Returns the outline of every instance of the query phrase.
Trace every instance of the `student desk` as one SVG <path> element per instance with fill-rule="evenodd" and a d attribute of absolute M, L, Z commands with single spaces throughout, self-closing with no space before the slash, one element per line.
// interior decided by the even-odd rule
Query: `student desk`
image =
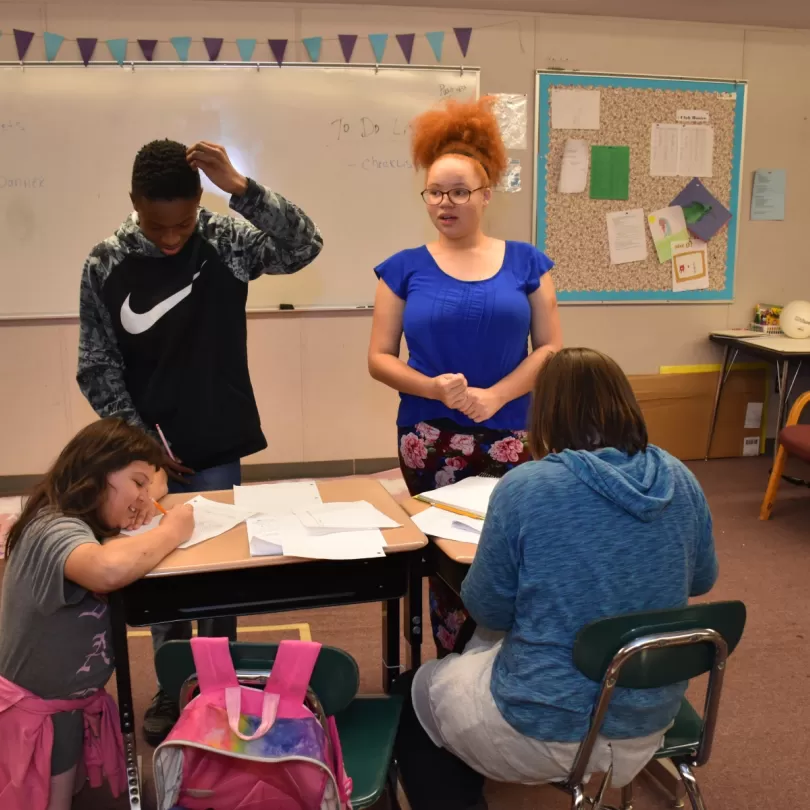
<path fill-rule="evenodd" d="M 804 360 L 810 359 L 810 340 L 792 340 L 783 336 L 753 338 L 742 338 L 719 334 L 710 334 L 710 340 L 723 347 L 723 358 L 714 400 L 705 457 L 708 460 L 716 423 L 719 405 L 724 385 L 737 357 L 741 353 L 757 357 L 775 364 L 779 398 L 777 418 L 777 437 L 783 426 L 787 415 L 787 402 Z M 774 444 L 774 459 L 778 448 L 778 439 Z"/>
<path fill-rule="evenodd" d="M 399 601 L 413 585 L 421 596 L 421 551 L 428 541 L 379 482 L 369 479 L 347 479 L 316 482 L 324 502 L 367 500 L 403 527 L 383 531 L 388 547 L 384 558 L 342 561 L 305 560 L 287 557 L 250 557 L 245 524 L 191 548 L 173 551 L 149 575 L 111 596 L 113 645 L 115 653 L 119 709 L 126 748 L 131 808 L 141 808 L 136 762 L 133 707 L 126 627 L 231 615 L 260 614 L 301 609 L 382 601 L 383 680 L 386 692 L 400 669 L 400 624 Z M 204 497 L 226 503 L 233 503 L 233 491 L 201 493 Z M 168 507 L 190 500 L 196 493 L 168 496 L 161 502 Z M 409 656 L 418 664 L 420 651 L 417 642 L 414 655 L 413 644 Z M 418 598 L 407 603 L 420 604 Z"/>

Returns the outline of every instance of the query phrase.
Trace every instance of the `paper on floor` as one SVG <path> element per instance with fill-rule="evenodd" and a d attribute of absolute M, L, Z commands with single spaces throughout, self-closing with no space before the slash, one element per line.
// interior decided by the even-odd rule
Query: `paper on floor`
<path fill-rule="evenodd" d="M 453 540 L 467 543 L 478 544 L 484 521 L 457 515 L 435 507 L 431 507 L 412 517 L 413 521 L 424 534 L 441 539 Z"/>
<path fill-rule="evenodd" d="M 305 527 L 315 529 L 350 529 L 357 530 L 399 528 L 401 524 L 387 516 L 367 501 L 355 502 L 332 502 L 310 507 L 303 509 L 295 509 L 294 513 Z"/>
<path fill-rule="evenodd" d="M 308 507 L 321 504 L 322 500 L 315 481 L 303 481 L 301 482 L 285 482 L 247 486 L 234 486 L 234 504 L 240 508 L 249 509 L 255 513 L 272 514 L 289 514 L 295 509 Z"/>

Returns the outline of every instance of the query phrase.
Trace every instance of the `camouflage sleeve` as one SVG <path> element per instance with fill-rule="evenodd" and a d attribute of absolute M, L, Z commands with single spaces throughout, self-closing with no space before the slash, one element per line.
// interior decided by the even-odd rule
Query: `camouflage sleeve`
<path fill-rule="evenodd" d="M 310 264 L 322 251 L 323 241 L 319 230 L 313 221 L 298 207 L 280 195 L 265 188 L 254 181 L 249 179 L 246 193 L 240 197 L 232 197 L 230 204 L 232 209 L 243 216 L 245 220 L 219 216 L 212 217 L 209 225 L 216 228 L 216 234 L 211 234 L 220 250 L 224 248 L 229 252 L 222 257 L 236 277 L 244 281 L 253 280 L 264 274 L 277 275 L 294 273 Z"/>
<path fill-rule="evenodd" d="M 115 415 L 150 432 L 137 412 L 132 399 L 126 387 L 124 376 L 124 362 L 118 347 L 107 308 L 101 300 L 97 287 L 98 279 L 93 270 L 99 259 L 92 256 L 85 263 L 80 286 L 80 330 L 78 368 L 76 378 L 81 391 L 97 414 L 102 418 Z"/>

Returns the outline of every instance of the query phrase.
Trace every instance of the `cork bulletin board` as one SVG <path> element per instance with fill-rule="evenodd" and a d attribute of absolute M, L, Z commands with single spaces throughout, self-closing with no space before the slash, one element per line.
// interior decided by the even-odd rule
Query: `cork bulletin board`
<path fill-rule="evenodd" d="M 537 75 L 536 134 L 537 138 L 535 244 L 555 262 L 554 279 L 560 302 L 581 303 L 662 303 L 727 302 L 733 300 L 746 94 L 745 82 L 653 77 L 635 77 L 541 71 Z M 647 260 L 611 265 L 606 214 L 642 208 L 646 216 L 669 205 L 693 178 L 689 176 L 663 177 L 650 175 L 651 131 L 654 124 L 676 124 L 678 111 L 702 111 L 714 131 L 712 177 L 700 177 L 701 184 L 732 213 L 729 222 L 708 241 L 709 289 L 673 291 L 672 261 L 660 262 L 647 227 Z M 583 139 L 589 146 L 613 146 L 630 147 L 629 196 L 627 200 L 592 199 L 587 188 L 583 193 L 560 193 L 557 188 L 567 139 Z M 552 89 L 599 90 L 599 129 L 552 129 Z"/>

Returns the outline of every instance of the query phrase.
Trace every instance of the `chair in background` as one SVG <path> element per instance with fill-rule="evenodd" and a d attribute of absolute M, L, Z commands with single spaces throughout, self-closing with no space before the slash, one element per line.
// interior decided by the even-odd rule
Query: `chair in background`
<path fill-rule="evenodd" d="M 324 646 L 320 651 L 310 682 L 310 687 L 320 702 L 327 716 L 334 716 L 338 727 L 345 768 L 353 783 L 351 801 L 353 810 L 369 808 L 387 792 L 391 810 L 398 810 L 396 790 L 396 773 L 392 762 L 393 748 L 401 710 L 401 698 L 394 696 L 358 696 L 359 674 L 355 660 L 343 650 Z M 155 663 L 158 679 L 163 689 L 183 709 L 194 695 L 197 685 L 195 668 L 190 641 L 171 641 L 161 645 L 156 654 Z M 231 642 L 230 650 L 239 683 L 263 687 L 277 653 L 278 644 Z"/>
<path fill-rule="evenodd" d="M 760 520 L 769 520 L 773 508 L 788 456 L 794 456 L 810 464 L 810 425 L 798 425 L 803 410 L 810 402 L 810 390 L 799 397 L 791 409 L 785 426 L 779 434 L 779 447 L 760 512 Z M 806 482 L 796 479 L 794 483 L 801 484 Z"/>
<path fill-rule="evenodd" d="M 578 633 L 573 650 L 574 664 L 587 678 L 602 684 L 592 715 L 588 733 L 581 744 L 571 772 L 566 782 L 556 785 L 572 795 L 571 810 L 591 807 L 595 810 L 614 810 L 603 803 L 606 791 L 610 786 L 612 767 L 605 773 L 594 798 L 586 797 L 584 781 L 591 755 L 616 687 L 640 689 L 658 688 L 689 680 L 708 672 L 710 675 L 702 718 L 686 698 L 654 759 L 668 759 L 674 764 L 694 810 L 707 810 L 692 769 L 706 764 L 711 753 L 727 657 L 736 647 L 742 635 L 746 619 L 746 610 L 742 601 L 689 605 L 685 608 L 615 616 L 590 623 Z M 632 810 L 632 784 L 622 789 L 621 810 Z"/>

